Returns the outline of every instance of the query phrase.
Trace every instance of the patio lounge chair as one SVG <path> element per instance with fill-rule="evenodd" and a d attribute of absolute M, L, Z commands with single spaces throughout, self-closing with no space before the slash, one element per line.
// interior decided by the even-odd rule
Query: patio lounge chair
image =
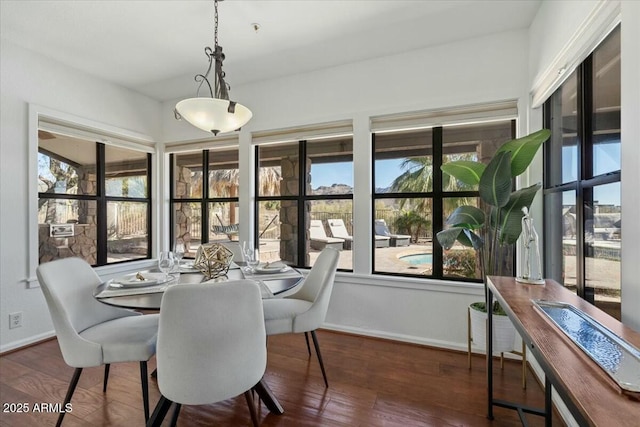
<path fill-rule="evenodd" d="M 343 219 L 329 219 L 328 222 L 331 233 L 333 237 L 341 238 L 345 240 L 345 249 L 351 249 L 353 238 L 348 232 L 344 223 Z M 386 236 L 375 235 L 375 247 L 378 248 L 385 247 L 389 247 L 390 238 Z"/>
<path fill-rule="evenodd" d="M 337 250 L 342 250 L 345 240 L 341 238 L 331 237 L 327 236 L 323 225 L 321 220 L 310 220 L 310 242 L 311 248 L 317 250 L 321 250 L 327 247 L 333 248 Z"/>
<path fill-rule="evenodd" d="M 392 234 L 389 230 L 387 225 L 384 219 L 377 219 L 374 224 L 375 228 L 376 235 L 386 236 L 390 238 L 390 246 L 397 247 L 410 245 L 410 235 L 396 234 Z"/>

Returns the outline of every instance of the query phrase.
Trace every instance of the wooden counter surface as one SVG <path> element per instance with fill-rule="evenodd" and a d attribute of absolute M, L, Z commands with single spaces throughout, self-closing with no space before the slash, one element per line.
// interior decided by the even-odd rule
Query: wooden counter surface
<path fill-rule="evenodd" d="M 533 285 L 517 283 L 513 277 L 489 277 L 489 288 L 508 314 L 514 325 L 550 380 L 578 421 L 595 426 L 640 426 L 640 393 L 625 392 L 596 363 L 536 308 L 531 301 L 537 299 L 568 303 L 582 311 L 637 348 L 640 348 L 640 334 L 579 297 L 553 280 L 546 280 L 545 285 Z"/>

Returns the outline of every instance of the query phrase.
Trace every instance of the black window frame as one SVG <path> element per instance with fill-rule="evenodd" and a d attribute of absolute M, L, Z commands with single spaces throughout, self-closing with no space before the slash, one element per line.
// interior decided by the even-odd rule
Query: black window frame
<path fill-rule="evenodd" d="M 298 158 L 306 160 L 298 162 L 298 186 L 299 190 L 297 195 L 261 196 L 257 190 L 260 186 L 260 161 L 259 152 L 261 145 L 257 144 L 254 148 L 255 152 L 255 175 L 254 187 L 256 190 L 254 209 L 254 229 L 253 242 L 255 246 L 259 245 L 259 214 L 260 202 L 288 200 L 296 202 L 298 215 L 297 222 L 298 230 L 306 230 L 305 217 L 305 207 L 307 202 L 330 200 L 350 200 L 352 203 L 352 215 L 353 213 L 353 192 L 346 194 L 320 195 L 310 195 L 306 194 L 307 183 L 306 182 L 306 170 L 307 144 L 315 141 L 305 139 L 297 141 Z M 292 267 L 301 268 L 310 268 L 311 266 L 301 263 L 304 257 L 300 254 L 306 255 L 306 236 L 299 233 L 297 244 L 297 263 Z M 338 268 L 338 271 L 352 272 L 354 269 L 348 269 Z"/>
<path fill-rule="evenodd" d="M 548 196 L 569 191 L 573 191 L 575 195 L 576 217 L 576 229 L 575 233 L 576 249 L 576 277 L 577 295 L 590 303 L 595 305 L 595 297 L 594 288 L 587 287 L 586 266 L 587 249 L 585 242 L 585 220 L 584 209 L 585 203 L 593 202 L 593 189 L 598 186 L 621 182 L 621 170 L 607 172 L 597 175 L 593 175 L 593 155 L 595 126 L 593 122 L 594 112 L 594 104 L 593 100 L 594 90 L 593 61 L 597 48 L 576 68 L 577 86 L 576 138 L 577 148 L 577 180 L 568 182 L 551 183 L 551 176 L 562 172 L 562 164 L 559 169 L 553 169 L 552 159 L 554 146 L 550 143 L 546 144 L 543 153 L 543 195 L 546 201 Z M 546 277 L 554 278 L 553 273 L 549 271 L 550 257 L 556 255 L 557 251 L 554 245 L 553 237 L 558 237 L 550 232 L 551 228 L 545 225 L 544 246 L 544 264 L 543 269 Z M 548 129 L 554 129 L 553 102 L 556 92 L 543 103 L 543 119 L 544 127 Z M 543 219 L 543 224 L 549 221 L 545 215 Z M 612 31 L 620 31 L 620 25 Z M 619 140 L 622 144 L 622 135 Z"/>
<path fill-rule="evenodd" d="M 174 168 L 176 155 L 182 153 L 170 153 L 169 158 L 169 179 L 170 183 L 169 198 L 169 206 L 170 242 L 175 242 L 176 237 L 175 216 L 175 204 L 180 203 L 200 203 L 201 235 L 200 243 L 203 244 L 209 243 L 209 239 L 210 231 L 209 227 L 210 219 L 209 205 L 212 203 L 239 203 L 239 196 L 233 197 L 210 197 L 209 174 L 209 167 L 211 150 L 207 149 L 200 150 L 202 157 L 202 196 L 198 198 L 175 198 L 175 172 Z M 192 257 L 185 254 L 185 258 L 194 258 Z M 195 149 L 192 153 L 198 152 Z M 239 147 L 235 148 L 239 151 Z"/>
<path fill-rule="evenodd" d="M 44 192 L 38 192 L 38 199 L 90 201 L 96 202 L 96 223 L 97 227 L 96 244 L 96 263 L 93 267 L 128 263 L 151 258 L 152 238 L 152 212 L 151 193 L 152 171 L 152 153 L 146 153 L 146 167 L 147 173 L 146 198 L 134 197 L 106 196 L 106 144 L 95 141 L 96 165 L 96 194 L 63 194 Z M 146 203 L 147 239 L 147 252 L 145 257 L 119 261 L 108 262 L 107 223 L 107 207 L 109 202 L 129 202 Z M 38 152 L 68 162 L 68 159 L 62 159 L 47 150 L 38 148 Z"/>
<path fill-rule="evenodd" d="M 371 156 L 372 166 L 372 185 L 371 189 L 372 199 L 371 221 L 372 227 L 372 236 L 375 236 L 375 211 L 376 201 L 386 199 L 419 198 L 430 198 L 432 202 L 432 211 L 431 232 L 433 237 L 432 260 L 432 275 L 410 274 L 376 270 L 375 263 L 376 252 L 374 248 L 371 253 L 372 274 L 378 275 L 427 279 L 482 283 L 482 279 L 448 276 L 444 276 L 444 255 L 443 248 L 435 237 L 437 232 L 445 228 L 443 215 L 444 211 L 444 200 L 448 198 L 473 197 L 479 198 L 479 191 L 443 191 L 443 173 L 441 169 L 444 155 L 444 131 L 449 125 L 428 127 L 432 130 L 431 152 L 433 172 L 433 190 L 428 192 L 404 193 L 376 193 L 375 169 L 376 155 L 376 132 L 372 132 Z M 516 132 L 516 119 L 503 119 L 511 121 L 511 138 L 515 138 Z M 515 268 L 515 250 L 512 263 Z"/>

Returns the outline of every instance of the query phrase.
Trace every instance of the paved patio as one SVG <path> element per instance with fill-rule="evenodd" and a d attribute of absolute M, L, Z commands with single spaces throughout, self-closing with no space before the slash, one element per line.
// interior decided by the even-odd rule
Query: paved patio
<path fill-rule="evenodd" d="M 425 271 L 431 272 L 431 263 L 413 265 L 401 260 L 400 257 L 411 255 L 432 253 L 431 241 L 424 243 L 401 247 L 396 247 L 376 248 L 376 270 L 387 272 L 411 274 L 415 275 L 420 274 Z M 279 259 L 279 241 L 275 240 L 262 240 L 260 247 L 261 259 L 264 261 L 273 261 Z M 340 269 L 351 270 L 353 265 L 352 250 L 341 250 L 338 267 Z M 311 265 L 313 265 L 320 251 L 311 250 L 310 255 Z"/>

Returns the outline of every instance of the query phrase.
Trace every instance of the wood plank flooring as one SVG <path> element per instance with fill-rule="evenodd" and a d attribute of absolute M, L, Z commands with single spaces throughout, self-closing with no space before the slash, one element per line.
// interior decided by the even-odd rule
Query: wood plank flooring
<path fill-rule="evenodd" d="M 483 357 L 474 355 L 473 370 L 467 370 L 467 354 L 409 344 L 326 331 L 317 331 L 330 386 L 325 388 L 315 354 L 309 359 L 303 335 L 283 335 L 269 337 L 266 381 L 285 409 L 285 415 L 271 415 L 263 404 L 258 408 L 261 426 L 327 426 L 334 427 L 372 426 L 397 427 L 420 426 L 520 426 L 516 412 L 495 407 L 493 422 L 486 418 L 485 370 Z M 63 362 L 56 339 L 0 356 L 0 401 L 6 410 L 5 404 L 27 402 L 31 409 L 28 413 L 14 413 L 0 412 L 0 427 L 54 426 L 58 413 L 33 412 L 35 404 L 53 404 L 62 402 L 73 370 Z M 66 414 L 63 426 L 127 426 L 144 425 L 138 363 L 112 365 L 107 393 L 102 392 L 103 368 L 85 368 L 72 401 L 72 412 Z M 251 422 L 244 396 L 216 404 L 183 407 L 178 422 L 178 426 L 250 426 Z M 503 370 L 494 369 L 495 396 L 540 407 L 544 404 L 542 390 L 529 371 L 527 390 L 521 388 L 521 362 L 507 361 Z M 150 403 L 153 408 L 160 395 L 154 378 L 149 381 Z M 532 426 L 544 426 L 543 418 L 530 415 L 527 419 Z M 564 425 L 554 413 L 554 426 Z M 150 373 L 155 367 L 155 358 L 148 363 Z M 169 425 L 169 415 L 163 425 Z"/>

